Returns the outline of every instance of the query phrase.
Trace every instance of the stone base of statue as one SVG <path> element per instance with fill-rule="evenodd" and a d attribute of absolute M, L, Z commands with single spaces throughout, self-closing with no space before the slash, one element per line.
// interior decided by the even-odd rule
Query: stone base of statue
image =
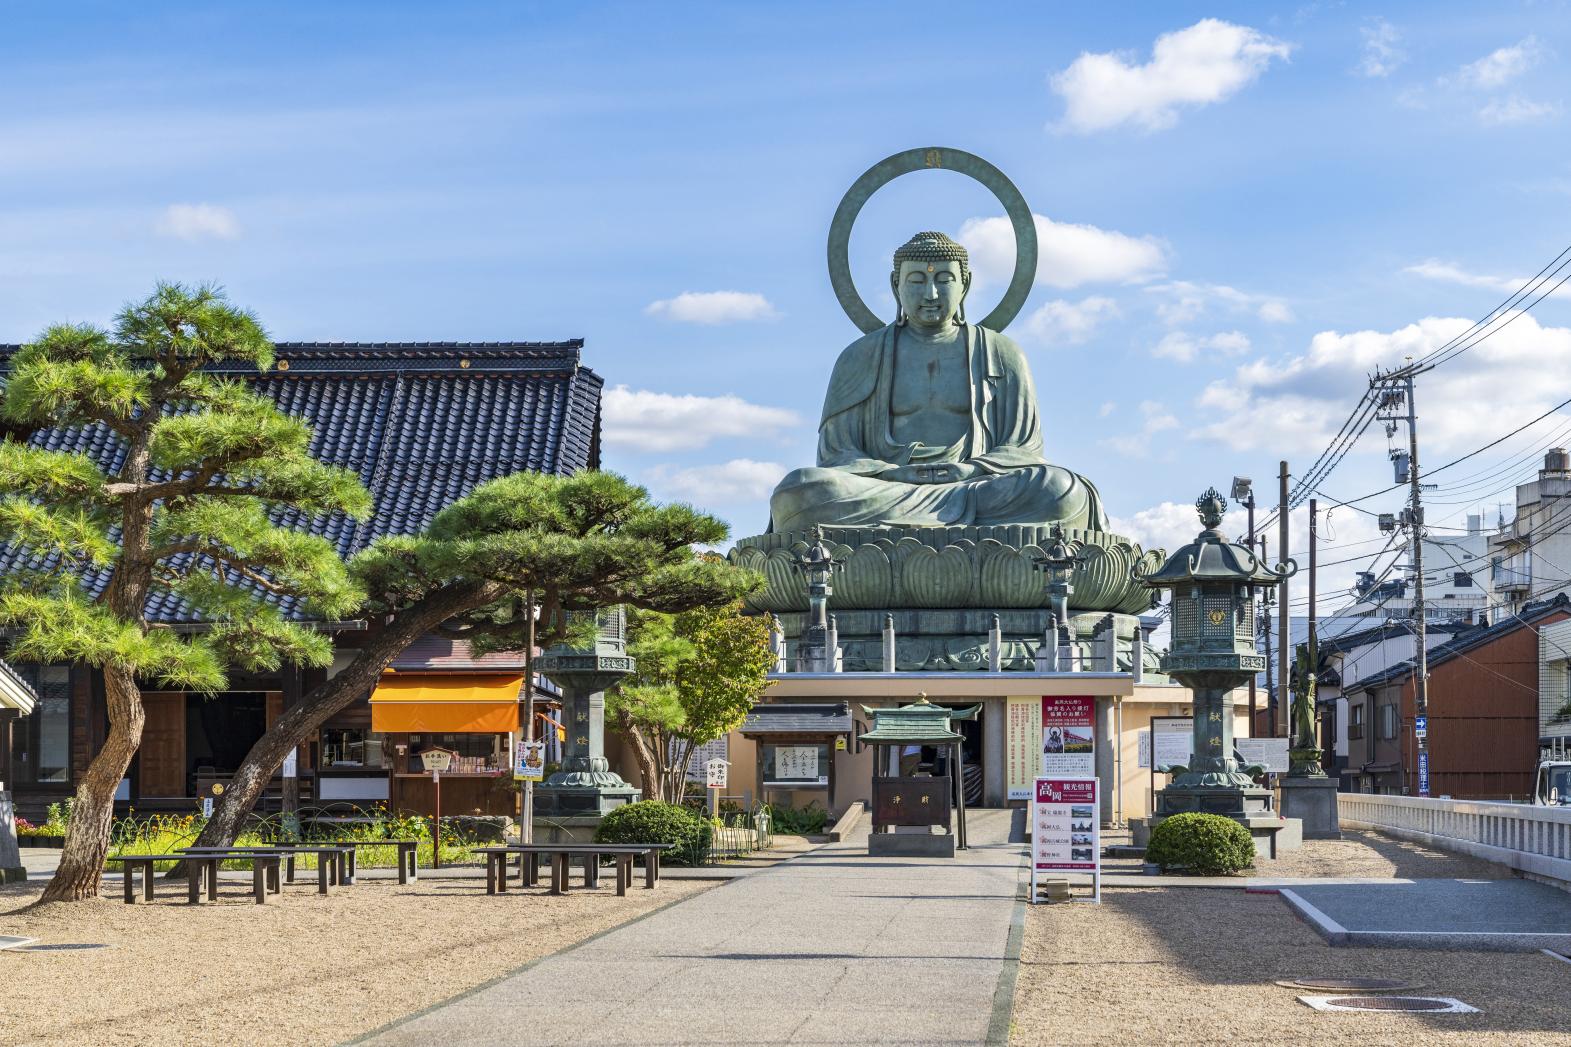
<path fill-rule="evenodd" d="M 1050 604 L 1037 563 L 1051 539 L 1049 525 L 938 527 L 825 525 L 821 537 L 840 566 L 834 576 L 833 611 L 845 672 L 882 671 L 885 614 L 893 613 L 897 671 L 979 671 L 988 668 L 989 634 L 996 614 L 1002 635 L 1002 670 L 1030 671 L 1048 623 Z M 1133 564 L 1161 559 L 1122 536 L 1100 531 L 1065 530 L 1084 549 L 1071 575 L 1073 614 L 1070 625 L 1077 648 L 1089 658 L 1111 613 L 1120 669 L 1127 670 L 1139 613 L 1149 608 L 1149 596 L 1130 577 Z M 732 563 L 764 574 L 769 586 L 748 600 L 749 609 L 777 614 L 785 634 L 787 663 L 794 666 L 796 645 L 810 623 L 807 591 L 801 581 L 798 559 L 814 541 L 806 532 L 778 532 L 741 539 L 728 555 Z"/>
<path fill-rule="evenodd" d="M 869 833 L 868 842 L 868 855 L 875 857 L 927 857 L 954 858 L 956 854 L 955 835 L 951 832 L 936 833 L 928 831 L 896 832 Z"/>
<path fill-rule="evenodd" d="M 1340 839 L 1338 799 L 1338 780 L 1327 776 L 1304 776 L 1284 775 L 1279 780 L 1281 813 L 1285 817 L 1301 820 L 1303 837 L 1307 839 Z"/>
<path fill-rule="evenodd" d="M 1176 814 L 1194 812 L 1218 814 L 1239 822 L 1250 832 L 1258 856 L 1271 858 L 1281 851 L 1296 846 L 1302 837 L 1295 831 L 1286 833 L 1289 826 L 1274 808 L 1271 790 L 1256 786 L 1229 785 L 1170 785 L 1156 793 L 1156 810 L 1149 822 L 1152 829 L 1165 818 Z"/>
<path fill-rule="evenodd" d="M 617 807 L 638 801 L 642 793 L 609 769 L 605 760 L 599 757 L 596 768 L 561 770 L 534 788 L 534 810 L 537 817 L 559 818 L 570 817 L 591 817 L 597 820 Z"/>

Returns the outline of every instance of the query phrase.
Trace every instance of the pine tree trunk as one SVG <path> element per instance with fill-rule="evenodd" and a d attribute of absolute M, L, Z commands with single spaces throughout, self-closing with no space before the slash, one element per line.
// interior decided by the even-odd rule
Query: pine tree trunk
<path fill-rule="evenodd" d="M 115 793 L 140 743 L 146 715 L 132 671 L 123 665 L 112 663 L 104 668 L 105 691 L 110 723 L 107 738 L 82 777 L 75 792 L 61 859 L 56 872 L 42 895 L 41 902 L 84 900 L 97 897 L 110 841 Z"/>
<path fill-rule="evenodd" d="M 347 667 L 285 711 L 268 731 L 255 743 L 242 762 L 193 846 L 228 846 L 234 844 L 254 806 L 289 752 L 313 739 L 324 722 L 370 691 L 388 665 L 412 642 L 453 616 L 494 601 L 504 595 L 501 585 L 475 582 L 447 587 L 400 613 L 371 644 L 361 649 Z M 182 862 L 167 874 L 170 879 L 186 876 Z"/>
<path fill-rule="evenodd" d="M 620 732 L 630 743 L 635 762 L 638 766 L 643 785 L 644 799 L 659 799 L 662 786 L 660 774 L 656 764 L 650 741 L 644 734 L 642 730 L 633 724 L 631 718 L 624 715 L 619 717 Z"/>

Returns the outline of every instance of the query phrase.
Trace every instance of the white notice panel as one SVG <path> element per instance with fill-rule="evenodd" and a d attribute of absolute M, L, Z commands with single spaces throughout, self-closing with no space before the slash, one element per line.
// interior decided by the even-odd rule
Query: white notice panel
<path fill-rule="evenodd" d="M 819 765 L 819 753 L 817 745 L 791 746 L 780 745 L 775 748 L 775 780 L 779 781 L 809 779 L 815 780 L 820 776 Z"/>

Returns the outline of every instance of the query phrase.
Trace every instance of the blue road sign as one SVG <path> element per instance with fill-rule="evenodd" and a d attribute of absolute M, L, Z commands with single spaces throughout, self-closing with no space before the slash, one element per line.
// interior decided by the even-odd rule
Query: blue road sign
<path fill-rule="evenodd" d="M 1414 722 L 1415 730 L 1420 732 L 1427 731 L 1427 716 L 1416 716 Z"/>
<path fill-rule="evenodd" d="M 1427 797 L 1430 793 L 1429 770 L 1429 754 L 1426 750 L 1418 752 L 1418 795 Z"/>

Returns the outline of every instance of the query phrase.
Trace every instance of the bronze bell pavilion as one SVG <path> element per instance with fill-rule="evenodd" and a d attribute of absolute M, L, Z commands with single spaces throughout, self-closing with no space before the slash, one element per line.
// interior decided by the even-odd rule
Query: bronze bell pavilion
<path fill-rule="evenodd" d="M 1212 487 L 1195 502 L 1204 529 L 1156 570 L 1144 574 L 1137 563 L 1133 577 L 1152 590 L 1171 590 L 1171 641 L 1161 669 L 1193 692 L 1192 759 L 1187 767 L 1176 767 L 1169 785 L 1157 794 L 1153 823 L 1166 816 L 1191 811 L 1221 814 L 1243 822 L 1259 842 L 1269 842 L 1282 823 L 1272 808 L 1272 792 L 1255 784 L 1250 769 L 1241 765 L 1234 752 L 1234 701 L 1231 692 L 1266 667 L 1266 659 L 1254 647 L 1255 599 L 1258 591 L 1272 587 L 1294 574 L 1297 567 L 1290 559 L 1271 570 L 1246 546 L 1229 542 L 1220 529 L 1227 501 Z"/>

